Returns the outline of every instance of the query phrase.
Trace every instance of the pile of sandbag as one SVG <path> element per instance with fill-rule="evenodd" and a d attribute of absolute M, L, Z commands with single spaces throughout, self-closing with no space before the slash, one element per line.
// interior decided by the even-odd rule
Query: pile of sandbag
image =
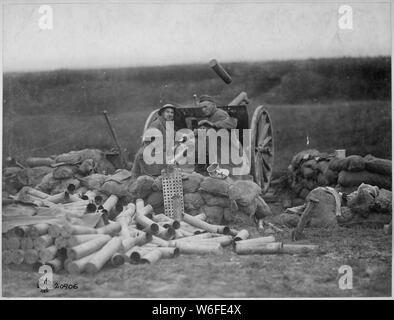
<path fill-rule="evenodd" d="M 80 184 L 79 179 L 96 173 L 101 174 L 111 174 L 115 172 L 115 167 L 106 157 L 106 153 L 97 149 L 83 149 L 85 150 L 74 151 L 46 158 L 32 157 L 27 158 L 25 162 L 26 167 L 13 165 L 3 169 L 3 190 L 9 194 L 16 194 L 22 187 L 27 186 L 33 187 L 48 194 L 56 194 L 66 189 L 67 186 L 71 184 L 78 188 Z"/>
<path fill-rule="evenodd" d="M 382 227 L 392 221 L 392 192 L 388 190 L 365 184 L 361 184 L 357 190 L 347 195 L 343 193 L 342 197 L 338 191 L 330 187 L 318 187 L 310 192 L 302 205 L 286 209 L 283 213 L 275 216 L 269 217 L 269 221 L 276 224 L 292 228 L 298 228 L 294 231 L 302 234 L 302 230 L 307 224 L 312 227 L 329 229 L 339 225 L 343 226 L 366 225 Z"/>
<path fill-rule="evenodd" d="M 83 196 L 87 191 L 93 191 L 104 200 L 111 195 L 117 196 L 123 204 L 142 199 L 153 206 L 155 212 L 164 213 L 164 202 L 161 181 L 160 177 L 155 179 L 149 176 L 143 176 L 133 179 L 129 170 L 121 169 L 115 170 L 113 166 L 106 158 L 104 152 L 94 149 L 86 149 L 78 151 L 74 151 L 46 158 L 28 158 L 24 163 L 30 167 L 25 168 L 17 167 L 11 167 L 3 169 L 3 191 L 3 199 L 10 195 L 14 195 L 24 187 L 28 186 L 48 195 L 59 196 L 66 190 Z M 229 179 L 221 180 L 209 177 L 194 172 L 183 174 L 184 211 L 194 216 L 204 211 L 209 222 L 216 223 L 226 223 L 233 222 L 237 212 L 242 212 L 249 216 L 254 216 L 260 219 L 271 214 L 270 209 L 261 196 L 261 188 L 252 181 L 233 181 Z"/>
<path fill-rule="evenodd" d="M 288 168 L 289 177 L 290 177 L 291 188 L 298 197 L 305 199 L 309 192 L 319 186 L 332 186 L 337 184 L 338 174 L 329 167 L 330 162 L 334 157 L 325 153 L 321 153 L 317 150 L 311 148 L 310 150 L 306 150 L 299 153 L 294 156 Z"/>
<path fill-rule="evenodd" d="M 363 183 L 390 190 L 392 189 L 392 164 L 391 160 L 382 159 L 369 155 L 363 157 L 356 155 L 352 155 L 342 159 L 334 158 L 330 163 L 330 169 L 335 171 L 339 174 L 337 184 L 344 188 L 356 188 Z"/>
<path fill-rule="evenodd" d="M 260 218 L 271 214 L 270 209 L 261 197 L 261 188 L 252 181 L 243 180 L 233 181 L 229 179 L 223 180 L 207 177 L 197 173 L 183 173 L 183 196 L 185 212 L 191 215 L 206 214 L 208 221 L 215 224 L 226 224 L 234 221 L 237 213 L 241 212 L 249 216 L 257 215 Z M 141 196 L 148 204 L 151 204 L 156 212 L 164 212 L 164 201 L 160 178 L 153 179 L 147 176 L 140 176 L 129 188 L 130 194 L 135 197 Z"/>
<path fill-rule="evenodd" d="M 17 166 L 11 167 L 4 167 L 2 174 L 2 188 L 3 192 L 7 192 L 9 194 L 16 194 L 22 187 L 26 186 L 30 186 L 35 187 L 41 183 L 45 176 L 52 173 L 53 168 L 46 166 L 39 166 L 31 168 L 24 168 Z"/>
<path fill-rule="evenodd" d="M 336 187 L 343 191 L 353 191 L 363 183 L 390 190 L 392 181 L 391 176 L 391 161 L 374 157 L 370 155 L 363 157 L 356 155 L 352 155 L 341 159 L 329 154 L 321 153 L 318 150 L 313 149 L 303 151 L 294 156 L 288 168 L 289 178 L 290 178 L 291 188 L 299 198 L 305 199 L 310 191 L 320 186 L 329 186 Z"/>
<path fill-rule="evenodd" d="M 357 190 L 350 194 L 346 196 L 347 203 L 347 207 L 355 214 L 360 216 L 366 218 L 372 214 L 383 214 L 392 215 L 392 192 L 388 190 L 374 186 L 362 183 Z"/>
<path fill-rule="evenodd" d="M 331 229 L 337 225 L 337 218 L 341 213 L 341 199 L 339 193 L 334 189 L 330 187 L 317 187 L 308 194 L 303 204 L 292 208 L 288 208 L 281 214 L 269 217 L 269 221 L 275 224 L 295 228 L 303 215 L 306 215 L 305 219 L 306 219 L 309 226 L 317 228 L 324 228 Z"/>

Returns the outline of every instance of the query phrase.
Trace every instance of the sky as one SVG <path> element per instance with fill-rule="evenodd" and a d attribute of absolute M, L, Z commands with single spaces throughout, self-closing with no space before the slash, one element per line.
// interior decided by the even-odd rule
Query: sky
<path fill-rule="evenodd" d="M 287 2 L 276 3 L 240 2 L 192 2 L 110 3 L 73 3 L 59 4 L 49 1 L 53 14 L 53 29 L 41 29 L 39 23 L 43 18 L 39 11 L 41 3 L 23 4 L 5 4 L 3 8 L 3 71 L 14 71 L 52 70 L 62 68 L 74 69 L 162 65 L 190 63 L 205 63 L 214 58 L 222 62 L 318 58 L 323 57 L 391 55 L 390 3 L 350 3 L 352 10 L 353 28 L 342 30 L 337 22 L 342 16 L 339 12 L 340 3 L 326 2 L 293 3 Z"/>

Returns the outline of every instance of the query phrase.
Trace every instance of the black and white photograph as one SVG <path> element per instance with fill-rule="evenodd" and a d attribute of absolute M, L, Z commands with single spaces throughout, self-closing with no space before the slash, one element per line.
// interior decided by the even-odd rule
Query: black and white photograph
<path fill-rule="evenodd" d="M 193 316 L 219 314 L 242 315 L 242 300 L 277 299 L 337 299 L 392 298 L 392 1 L 216 1 L 212 0 L 102 1 L 5 1 L 1 2 L 2 32 L 2 209 L 2 254 L 1 275 L 2 299 L 130 299 L 159 300 L 149 312 L 153 315 Z M 171 307 L 165 300 L 223 299 L 221 305 L 200 303 L 193 308 Z"/>

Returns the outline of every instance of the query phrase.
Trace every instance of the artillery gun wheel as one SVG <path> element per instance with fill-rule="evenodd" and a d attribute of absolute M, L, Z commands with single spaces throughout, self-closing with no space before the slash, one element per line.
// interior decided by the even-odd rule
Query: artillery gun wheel
<path fill-rule="evenodd" d="M 270 117 L 267 111 L 263 106 L 259 106 L 255 111 L 252 118 L 250 127 L 252 136 L 252 148 L 251 153 L 252 157 L 251 166 L 251 173 L 253 176 L 255 181 L 261 188 L 263 193 L 266 193 L 269 187 L 271 180 L 273 170 L 274 158 L 274 152 L 273 129 Z"/>

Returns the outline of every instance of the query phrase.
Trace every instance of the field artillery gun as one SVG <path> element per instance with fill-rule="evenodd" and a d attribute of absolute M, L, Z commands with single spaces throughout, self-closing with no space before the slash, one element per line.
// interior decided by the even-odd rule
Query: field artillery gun
<path fill-rule="evenodd" d="M 237 129 L 239 129 L 239 139 L 242 144 L 243 140 L 243 129 L 251 129 L 251 158 L 250 160 L 251 166 L 249 174 L 253 179 L 261 188 L 264 194 L 268 190 L 272 177 L 274 161 L 274 140 L 272 123 L 268 111 L 261 105 L 255 109 L 250 120 L 248 111 L 249 105 L 249 100 L 246 93 L 242 92 L 234 99 L 226 105 L 218 105 L 218 108 L 226 111 L 229 115 L 237 120 Z M 198 127 L 198 122 L 205 118 L 201 108 L 195 103 L 191 105 L 178 106 L 174 117 L 175 126 L 181 128 L 187 128 L 193 130 Z M 145 133 L 150 124 L 158 117 L 158 109 L 152 111 L 146 120 L 143 133 Z"/>

